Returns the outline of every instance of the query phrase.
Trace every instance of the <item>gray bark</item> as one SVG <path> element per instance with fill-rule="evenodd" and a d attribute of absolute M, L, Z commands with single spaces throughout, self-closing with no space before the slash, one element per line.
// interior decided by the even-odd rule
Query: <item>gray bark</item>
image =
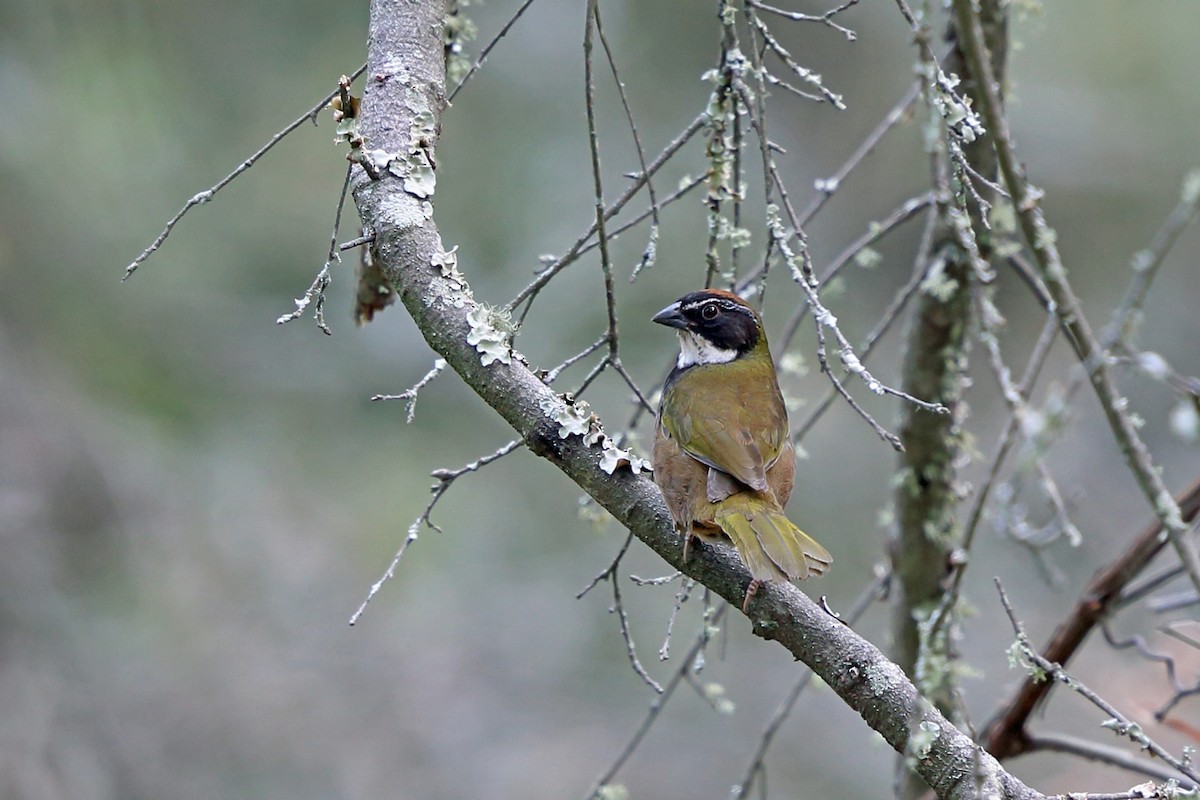
<path fill-rule="evenodd" d="M 751 578 L 731 548 L 717 545 L 693 547 L 687 563 L 682 562 L 682 545 L 654 483 L 621 467 L 611 476 L 600 469 L 600 448 L 586 446 L 578 435 L 562 439 L 554 415 L 565 407 L 565 400 L 543 383 L 520 357 L 483 366 L 479 352 L 466 341 L 471 328 L 466 315 L 477 307 L 466 281 L 440 266 L 444 249 L 428 202 L 405 190 L 403 177 L 385 170 L 376 181 L 356 167 L 352 191 L 364 224 L 375 233 L 373 254 L 426 339 L 474 391 L 511 425 L 532 451 L 551 462 L 664 559 L 739 608 Z M 903 672 L 877 649 L 792 586 L 771 584 L 762 587 L 749 608 L 755 634 L 780 643 L 807 665 L 898 752 L 914 751 L 915 769 L 941 798 L 1043 798 L 1012 776 L 922 698 Z M 404 158 L 414 146 L 413 132 L 426 112 L 439 122 L 446 98 L 443 30 L 446 2 L 374 0 L 371 11 L 368 62 L 360 128 L 368 147 Z M 910 746 L 910 720 L 916 720 L 922 744 Z M 436 133 L 420 143 L 431 156 L 436 148 Z"/>

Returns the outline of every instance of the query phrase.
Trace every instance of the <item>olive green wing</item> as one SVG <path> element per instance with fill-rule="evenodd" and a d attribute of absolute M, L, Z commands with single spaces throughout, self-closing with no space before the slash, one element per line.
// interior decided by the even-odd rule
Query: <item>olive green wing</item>
<path fill-rule="evenodd" d="M 777 458 L 787 437 L 786 412 L 777 388 L 772 385 L 766 387 L 769 391 L 737 392 L 737 381 L 707 381 L 708 386 L 689 386 L 681 380 L 664 397 L 660 422 L 665 432 L 690 455 L 711 468 L 726 473 L 745 485 L 759 491 L 769 491 L 765 471 Z"/>

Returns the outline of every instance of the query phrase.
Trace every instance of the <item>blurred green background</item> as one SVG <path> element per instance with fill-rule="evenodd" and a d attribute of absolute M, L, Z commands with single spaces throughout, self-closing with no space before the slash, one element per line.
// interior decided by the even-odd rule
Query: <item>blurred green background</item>
<path fill-rule="evenodd" d="M 364 60 L 367 4 L 118 0 L 0 0 L 0 642 L 0 796 L 20 798 L 282 797 L 580 797 L 623 747 L 654 697 L 629 667 L 606 584 L 577 603 L 573 595 L 609 563 L 625 532 L 581 519 L 579 490 L 524 450 L 455 485 L 433 515 L 445 533 L 425 531 L 355 629 L 345 624 L 428 500 L 429 470 L 462 465 L 505 444 L 511 432 L 451 374 L 424 388 L 411 426 L 402 403 L 369 403 L 371 394 L 402 392 L 425 373 L 434 358 L 400 307 L 357 330 L 350 319 L 353 259 L 335 269 L 326 338 L 309 319 L 276 327 L 322 264 L 345 163 L 328 118 L 301 128 L 209 204 L 194 210 L 128 283 L 121 273 L 188 197 L 214 183 Z M 1200 165 L 1199 5 L 1189 1 L 1062 0 L 1014 26 L 1012 126 L 1092 322 L 1102 325 L 1126 283 L 1129 262 L 1175 205 L 1184 173 Z M 593 213 L 582 91 L 583 2 L 534 4 L 444 116 L 436 220 L 480 300 L 502 305 L 530 280 L 541 253 L 564 253 Z M 1088 393 L 1051 461 L 1087 542 L 1051 550 L 1066 580 L 1058 592 L 1046 585 L 1028 553 L 987 529 L 966 592 L 979 611 L 962 646 L 979 673 L 965 689 L 977 725 L 1016 679 L 990 577 L 1003 575 L 1040 642 L 1082 585 L 1150 517 Z M 741 617 L 729 619 L 702 672 L 737 705 L 734 715 L 718 715 L 684 686 L 618 779 L 636 798 L 725 797 L 799 668 L 780 648 L 753 638 Z M 813 180 L 832 174 L 908 86 L 913 53 L 903 22 L 889 3 L 864 3 L 839 18 L 859 33 L 854 44 L 828 28 L 768 19 L 781 41 L 847 99 L 847 112 L 779 96 L 770 124 L 797 203 L 808 201 Z M 882 559 L 894 455 L 841 403 L 808 436 L 792 516 L 833 550 L 838 568 L 810 590 L 844 610 Z M 713 3 L 600 3 L 646 148 L 654 154 L 705 106 L 719 39 Z M 771 796 L 886 796 L 893 755 L 831 692 L 813 689 L 783 728 L 768 760 Z M 618 280 L 624 362 L 648 391 L 661 377 L 674 343 L 648 316 L 703 280 L 704 215 L 697 197 L 665 210 L 658 264 L 631 286 Z M 928 181 L 917 124 L 904 124 L 852 175 L 808 231 L 818 266 Z M 541 295 L 517 344 L 534 365 L 550 368 L 604 331 L 601 276 L 594 256 L 567 271 Z M 1152 290 L 1140 341 L 1188 375 L 1200 371 L 1200 239 L 1185 233 Z M 668 664 L 656 660 L 676 587 L 635 588 L 625 575 L 662 575 L 665 566 L 636 543 L 622 570 L 622 587 L 642 659 L 661 681 L 672 673 L 699 625 L 700 599 L 684 604 Z M 830 304 L 851 339 L 861 339 L 908 273 L 920 226 L 888 238 L 875 272 L 853 271 Z M 1184 743 L 1147 716 L 1168 693 L 1160 672 L 1133 656 L 1091 646 L 1077 669 L 1168 745 Z M 1135 374 L 1122 382 L 1173 489 L 1200 472 L 1197 447 L 1172 435 L 1167 422 L 1174 397 Z M 1030 757 L 1013 768 L 1044 791 L 1119 789 L 1138 780 L 1059 758 Z M 600 72 L 600 125 L 610 197 L 636 164 L 611 82 Z M 1005 274 L 999 300 L 1011 323 L 1004 351 L 1019 370 L 1042 318 L 1024 290 Z M 970 396 L 977 447 L 989 456 L 1004 419 L 993 380 L 980 372 Z M 1100 736 L 1098 716 L 1073 697 L 1056 698 L 1040 725 Z M 631 413 L 627 391 L 608 374 L 588 394 L 611 429 Z M 467 10 L 480 32 L 472 57 L 515 10 L 516 0 L 490 0 Z M 806 330 L 794 348 L 812 368 L 786 390 L 810 401 L 826 391 Z M 776 328 L 798 300 L 785 275 L 777 273 L 765 310 Z M 696 144 L 657 183 L 662 196 L 704 165 Z M 643 227 L 615 244 L 618 275 L 627 275 L 646 243 Z M 896 383 L 903 325 L 871 366 Z M 900 409 L 852 387 L 871 411 L 893 428 Z M 885 646 L 887 614 L 880 606 L 859 627 Z M 1047 378 L 1065 382 L 1072 362 L 1060 343 Z M 1132 616 L 1121 624 L 1148 632 L 1155 619 Z M 568 389 L 586 373 L 578 366 L 561 378 Z M 355 236 L 352 208 L 340 238 Z"/>

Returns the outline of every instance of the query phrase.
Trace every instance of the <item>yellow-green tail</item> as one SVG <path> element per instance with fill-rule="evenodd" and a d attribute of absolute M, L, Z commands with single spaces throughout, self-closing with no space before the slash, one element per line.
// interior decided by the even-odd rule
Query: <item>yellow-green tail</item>
<path fill-rule="evenodd" d="M 794 525 L 771 499 L 754 492 L 740 492 L 720 502 L 712 519 L 729 537 L 755 580 L 797 581 L 826 573 L 831 563 L 831 557 L 826 549 Z"/>

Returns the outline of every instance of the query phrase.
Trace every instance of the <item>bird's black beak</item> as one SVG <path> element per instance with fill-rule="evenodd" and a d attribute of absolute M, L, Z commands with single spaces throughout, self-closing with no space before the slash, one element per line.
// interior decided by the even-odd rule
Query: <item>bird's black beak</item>
<path fill-rule="evenodd" d="M 663 309 L 652 317 L 652 321 L 670 327 L 681 329 L 686 329 L 688 326 L 688 321 L 681 312 L 681 304 L 678 301 Z"/>

